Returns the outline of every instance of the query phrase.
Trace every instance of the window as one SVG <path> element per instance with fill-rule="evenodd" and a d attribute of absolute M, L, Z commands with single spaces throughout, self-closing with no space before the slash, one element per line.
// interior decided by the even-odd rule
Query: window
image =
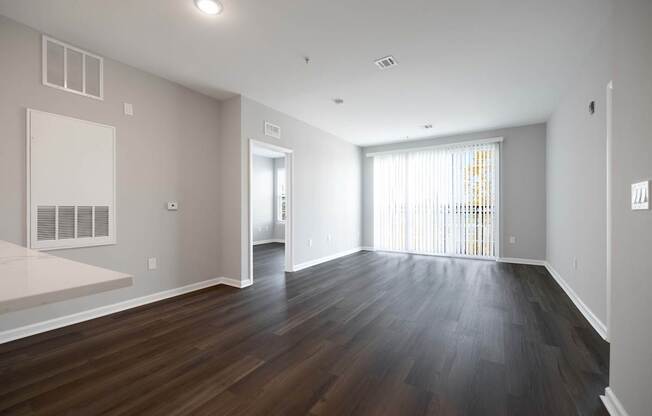
<path fill-rule="evenodd" d="M 287 206 L 286 185 L 286 181 L 285 168 L 278 168 L 277 171 L 277 221 L 281 223 L 285 223 L 287 216 Z"/>
<path fill-rule="evenodd" d="M 43 35 L 42 55 L 43 63 L 42 81 L 44 85 L 97 99 L 103 99 L 103 58 Z"/>
<path fill-rule="evenodd" d="M 387 154 L 374 155 L 374 245 L 377 249 L 429 254 L 496 257 L 496 242 L 498 238 L 498 160 L 499 146 L 497 142 L 461 145 Z"/>

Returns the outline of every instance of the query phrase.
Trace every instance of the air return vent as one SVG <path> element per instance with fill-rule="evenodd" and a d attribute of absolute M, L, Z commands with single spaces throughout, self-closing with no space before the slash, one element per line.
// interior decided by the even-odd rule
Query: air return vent
<path fill-rule="evenodd" d="M 115 131 L 113 127 L 29 109 L 27 113 L 28 173 L 27 189 L 29 212 L 27 227 L 29 247 L 42 250 L 116 244 L 115 161 Z"/>
<path fill-rule="evenodd" d="M 274 124 L 269 122 L 265 121 L 264 126 L 264 132 L 265 136 L 267 136 L 275 138 L 280 139 L 281 135 L 281 130 L 280 126 Z"/>
<path fill-rule="evenodd" d="M 396 59 L 392 56 L 386 56 L 375 61 L 375 63 L 378 67 L 382 69 L 386 69 L 397 65 L 398 63 Z"/>

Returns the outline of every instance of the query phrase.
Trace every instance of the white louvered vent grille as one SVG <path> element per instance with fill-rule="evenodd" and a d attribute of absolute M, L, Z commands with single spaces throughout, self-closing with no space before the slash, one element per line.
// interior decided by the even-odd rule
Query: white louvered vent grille
<path fill-rule="evenodd" d="M 281 135 L 281 130 L 280 126 L 274 124 L 269 122 L 265 122 L 264 125 L 264 134 L 267 136 L 275 138 L 280 139 Z"/>
<path fill-rule="evenodd" d="M 109 206 L 95 206 L 95 222 L 94 220 L 95 228 L 95 237 L 107 237 L 109 234 Z"/>
<path fill-rule="evenodd" d="M 74 93 L 84 96 L 101 100 L 103 99 L 103 58 L 47 36 L 43 36 L 42 45 L 42 79 L 43 85 Z"/>
<path fill-rule="evenodd" d="M 74 206 L 68 205 L 62 206 L 46 205 L 39 205 L 37 208 L 37 240 L 41 241 L 54 240 L 68 240 L 107 237 L 110 235 L 110 206 Z"/>
<path fill-rule="evenodd" d="M 77 238 L 89 238 L 93 236 L 93 206 L 77 206 Z"/>
<path fill-rule="evenodd" d="M 55 240 L 56 236 L 56 206 L 37 206 L 37 240 L 41 241 L 46 240 Z"/>
<path fill-rule="evenodd" d="M 58 239 L 71 239 L 75 238 L 75 206 L 58 206 L 58 220 L 57 224 L 58 234 Z"/>
<path fill-rule="evenodd" d="M 386 69 L 397 65 L 398 63 L 396 59 L 392 56 L 386 56 L 375 61 L 375 63 L 378 67 L 382 69 Z"/>

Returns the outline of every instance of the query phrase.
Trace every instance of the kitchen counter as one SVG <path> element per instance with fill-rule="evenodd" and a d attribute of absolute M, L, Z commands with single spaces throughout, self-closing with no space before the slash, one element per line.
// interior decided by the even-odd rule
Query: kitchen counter
<path fill-rule="evenodd" d="M 133 279 L 130 275 L 66 259 L 20 246 L 0 240 L 0 314 L 41 305 L 70 299 L 129 286 L 133 285 Z"/>

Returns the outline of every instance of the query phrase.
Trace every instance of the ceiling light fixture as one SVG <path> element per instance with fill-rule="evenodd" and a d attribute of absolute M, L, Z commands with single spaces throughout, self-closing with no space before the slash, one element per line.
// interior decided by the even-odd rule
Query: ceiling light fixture
<path fill-rule="evenodd" d="M 194 0 L 196 7 L 205 14 L 216 15 L 220 14 L 223 10 L 223 6 L 219 1 L 215 0 Z"/>
<path fill-rule="evenodd" d="M 345 103 L 343 102 L 345 101 L 341 98 L 337 98 L 333 99 L 333 102 L 338 105 Z"/>
<path fill-rule="evenodd" d="M 432 124 L 425 124 L 423 127 L 426 129 L 431 129 L 433 128 Z"/>

